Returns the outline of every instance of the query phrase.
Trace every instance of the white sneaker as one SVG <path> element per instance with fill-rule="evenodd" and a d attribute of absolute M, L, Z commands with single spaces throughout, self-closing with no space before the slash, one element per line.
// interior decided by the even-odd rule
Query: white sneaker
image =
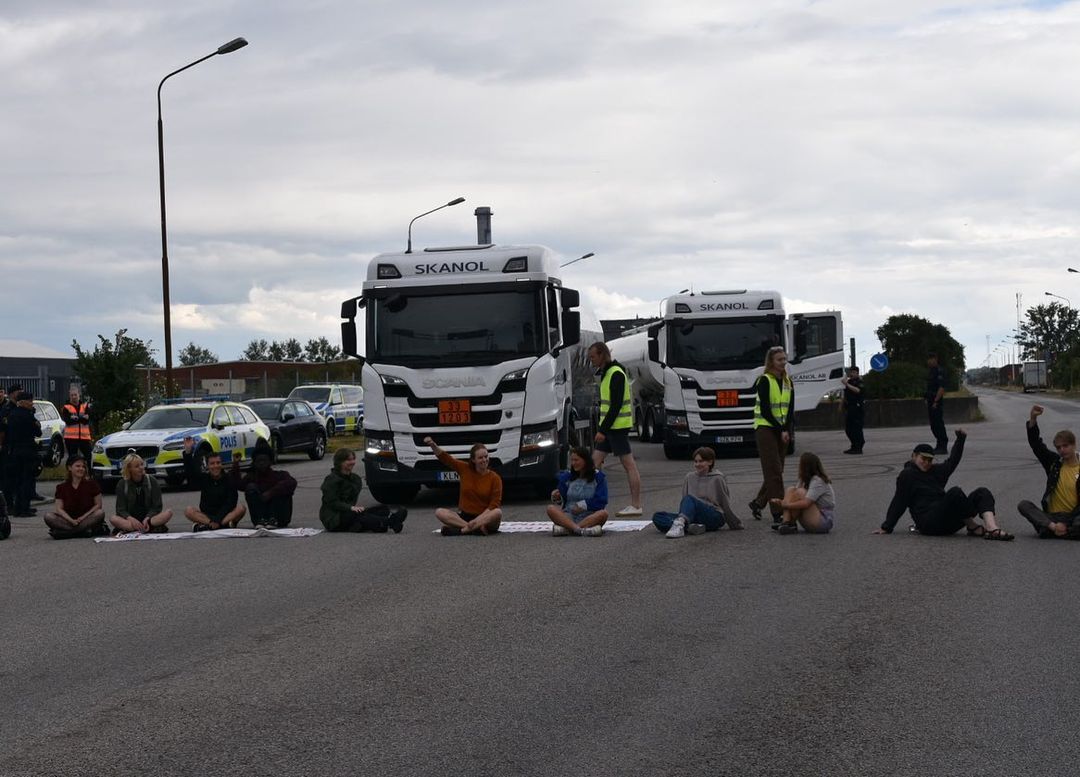
<path fill-rule="evenodd" d="M 586 536 L 595 537 L 602 536 L 603 532 L 603 528 L 599 525 L 583 528 L 581 531 L 581 536 Z"/>
<path fill-rule="evenodd" d="M 675 520 L 665 536 L 668 538 L 681 538 L 685 536 L 686 519 L 679 515 Z"/>
<path fill-rule="evenodd" d="M 625 517 L 640 516 L 644 513 L 641 508 L 636 506 L 631 505 L 619 510 L 616 514 L 617 517 Z"/>
<path fill-rule="evenodd" d="M 687 532 L 691 535 L 700 535 L 706 532 L 706 526 L 701 523 L 690 523 L 687 528 Z"/>
<path fill-rule="evenodd" d="M 553 525 L 552 530 L 552 536 L 569 536 L 569 531 L 565 527 L 558 525 Z"/>

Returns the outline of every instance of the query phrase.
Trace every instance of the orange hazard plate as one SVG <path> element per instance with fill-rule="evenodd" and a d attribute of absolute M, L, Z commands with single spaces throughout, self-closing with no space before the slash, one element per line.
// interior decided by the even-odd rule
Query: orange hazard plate
<path fill-rule="evenodd" d="M 716 402 L 718 407 L 738 407 L 738 392 L 734 390 L 722 390 L 716 392 Z"/>
<path fill-rule="evenodd" d="M 466 399 L 459 400 L 440 400 L 438 403 L 438 421 L 440 425 L 456 425 L 469 424 L 471 421 L 471 401 Z"/>

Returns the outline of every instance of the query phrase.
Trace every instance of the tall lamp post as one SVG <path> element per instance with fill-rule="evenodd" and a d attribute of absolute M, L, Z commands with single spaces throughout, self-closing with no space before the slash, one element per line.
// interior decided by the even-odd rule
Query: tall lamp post
<path fill-rule="evenodd" d="M 162 250 L 162 274 L 165 350 L 165 373 L 166 393 L 172 390 L 172 378 L 171 318 L 170 311 L 169 272 L 167 245 L 164 153 L 163 146 L 163 129 L 161 103 L 161 89 L 167 79 L 214 56 L 231 53 L 249 44 L 244 38 L 239 37 L 221 46 L 215 51 L 168 74 L 160 82 L 157 91 L 157 105 L 158 109 L 157 132 L 159 163 L 159 180 Z"/>
<path fill-rule="evenodd" d="M 1043 295 L 1054 297 L 1065 301 L 1067 305 L 1071 308 L 1071 301 L 1067 298 L 1063 296 L 1046 291 Z"/>

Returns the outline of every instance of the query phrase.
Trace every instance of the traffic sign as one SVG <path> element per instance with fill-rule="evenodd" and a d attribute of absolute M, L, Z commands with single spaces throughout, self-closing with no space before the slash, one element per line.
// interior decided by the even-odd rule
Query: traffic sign
<path fill-rule="evenodd" d="M 882 372 L 886 370 L 889 364 L 889 360 L 886 354 L 882 353 L 879 353 L 872 356 L 870 360 L 870 366 L 873 371 Z"/>

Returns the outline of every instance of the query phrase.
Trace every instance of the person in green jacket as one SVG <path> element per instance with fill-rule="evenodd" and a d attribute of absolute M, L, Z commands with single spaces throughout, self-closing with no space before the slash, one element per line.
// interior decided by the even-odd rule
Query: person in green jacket
<path fill-rule="evenodd" d="M 319 517 L 326 530 L 330 532 L 386 532 L 391 529 L 396 533 L 401 533 L 407 513 L 404 507 L 390 507 L 379 505 L 368 509 L 356 504 L 362 490 L 362 478 L 353 472 L 356 464 L 355 452 L 345 447 L 335 452 L 332 470 L 325 478 L 321 486 L 322 496 Z"/>

